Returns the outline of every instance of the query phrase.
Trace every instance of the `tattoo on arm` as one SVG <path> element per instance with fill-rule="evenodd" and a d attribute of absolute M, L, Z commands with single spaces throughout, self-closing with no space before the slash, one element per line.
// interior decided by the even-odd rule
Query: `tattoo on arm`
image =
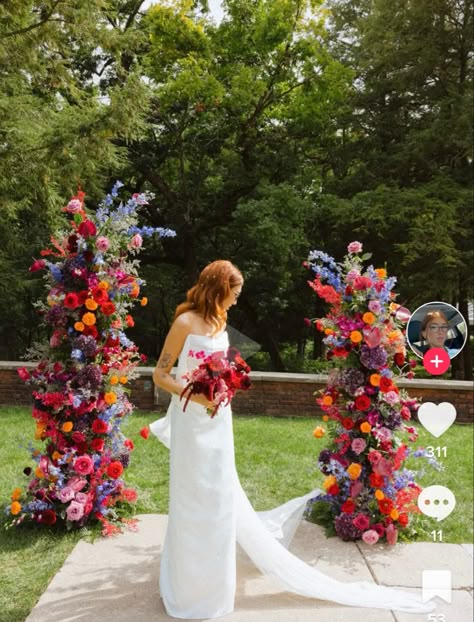
<path fill-rule="evenodd" d="M 165 352 L 160 358 L 160 359 L 157 364 L 157 367 L 162 368 L 167 368 L 169 365 L 171 360 L 171 356 L 170 354 Z"/>

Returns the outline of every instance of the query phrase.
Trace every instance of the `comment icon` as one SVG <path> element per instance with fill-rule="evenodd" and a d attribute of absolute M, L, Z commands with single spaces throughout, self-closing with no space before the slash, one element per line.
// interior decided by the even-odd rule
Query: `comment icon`
<path fill-rule="evenodd" d="M 439 485 L 434 485 L 423 489 L 419 496 L 417 501 L 420 511 L 424 514 L 430 517 L 435 518 L 438 522 L 444 520 L 454 510 L 456 503 L 455 497 L 452 491 L 447 487 Z"/>

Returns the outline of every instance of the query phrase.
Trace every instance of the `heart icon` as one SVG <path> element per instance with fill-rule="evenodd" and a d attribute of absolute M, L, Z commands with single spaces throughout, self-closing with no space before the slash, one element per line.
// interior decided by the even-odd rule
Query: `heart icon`
<path fill-rule="evenodd" d="M 437 404 L 430 402 L 426 402 L 421 405 L 416 413 L 419 421 L 431 434 L 437 438 L 449 429 L 456 419 L 456 410 L 453 404 L 448 402 L 444 402 Z"/>

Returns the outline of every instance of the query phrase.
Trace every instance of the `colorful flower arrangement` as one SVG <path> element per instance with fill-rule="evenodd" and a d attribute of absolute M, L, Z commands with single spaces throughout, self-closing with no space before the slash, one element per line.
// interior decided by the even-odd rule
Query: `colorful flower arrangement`
<path fill-rule="evenodd" d="M 248 374 L 251 370 L 236 348 L 231 347 L 226 351 L 218 351 L 207 355 L 202 351 L 195 352 L 191 349 L 187 355 L 203 361 L 195 368 L 183 376 L 187 383 L 181 394 L 181 399 L 186 398 L 183 409 L 185 410 L 192 395 L 201 394 L 214 404 L 213 408 L 206 409 L 211 419 L 217 414 L 219 406 L 229 404 L 232 400 L 237 390 L 248 390 L 252 385 Z"/>
<path fill-rule="evenodd" d="M 371 255 L 362 253 L 362 244 L 356 241 L 348 245 L 348 253 L 340 264 L 322 251 L 311 252 L 305 265 L 316 275 L 308 283 L 318 296 L 331 305 L 327 317 L 307 321 L 324 334 L 323 340 L 327 348 L 326 358 L 334 363 L 326 388 L 319 393 L 316 401 L 324 412 L 323 421 L 331 421 L 332 433 L 331 445 L 320 452 L 318 466 L 325 477 L 323 484 L 325 494 L 315 499 L 311 511 L 314 520 L 324 523 L 343 540 L 359 540 L 373 544 L 383 537 L 390 544 L 396 543 L 399 531 L 408 528 L 412 514 L 419 513 L 416 501 L 421 489 L 414 479 L 416 473 L 402 466 L 410 454 L 417 456 L 425 455 L 422 449 L 413 453 L 400 438 L 402 432 L 407 432 L 409 441 L 417 441 L 416 429 L 408 423 L 420 404 L 396 385 L 399 377 L 412 378 L 416 361 L 408 361 L 405 343 L 405 325 L 411 313 L 396 303 L 393 289 L 397 278 L 388 276 L 385 268 L 363 267 Z M 320 425 L 313 435 L 320 438 L 325 434 Z"/>
<path fill-rule="evenodd" d="M 119 199 L 119 181 L 93 214 L 84 207 L 84 192 L 78 192 L 63 209 L 68 219 L 68 228 L 51 238 L 52 248 L 41 251 L 42 259 L 34 261 L 29 271 L 46 270 L 47 299 L 36 304 L 48 331 L 49 341 L 31 349 L 28 356 L 38 362 L 32 372 L 23 367 L 18 370 L 20 377 L 33 388 L 34 403 L 32 415 L 36 421 L 35 439 L 44 442 L 44 450 L 31 447 L 34 466 L 24 468 L 24 474 L 30 479 L 26 485 L 14 489 L 10 504 L 6 509 L 9 527 L 28 522 L 45 525 L 62 524 L 69 529 L 82 527 L 94 521 L 102 522 L 104 536 L 116 533 L 125 520 L 120 515 L 120 508 L 136 501 L 137 492 L 126 485 L 121 475 L 129 463 L 134 444 L 122 434 L 120 426 L 133 407 L 128 398 L 130 380 L 134 378 L 135 366 L 146 357 L 140 355 L 137 346 L 125 335 L 125 329 L 135 324 L 129 309 L 139 300 L 145 306 L 147 299 L 139 294 L 144 283 L 137 275 L 138 260 L 133 257 L 142 249 L 143 237 L 155 234 L 161 237 L 173 236 L 174 232 L 167 229 L 137 226 L 139 207 L 148 204 L 151 194 L 135 194 L 125 202 Z"/>

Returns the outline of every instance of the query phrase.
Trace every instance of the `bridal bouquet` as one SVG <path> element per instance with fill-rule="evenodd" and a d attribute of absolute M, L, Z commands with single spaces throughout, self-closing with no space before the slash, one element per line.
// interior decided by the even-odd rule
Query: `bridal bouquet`
<path fill-rule="evenodd" d="M 244 360 L 237 349 L 231 347 L 226 351 L 220 351 L 205 355 L 203 351 L 195 352 L 190 350 L 188 355 L 197 359 L 202 359 L 200 365 L 183 376 L 187 383 L 181 395 L 181 399 L 186 398 L 183 410 L 185 410 L 192 395 L 201 394 L 214 404 L 214 408 L 206 408 L 207 412 L 212 419 L 217 413 L 219 406 L 229 404 L 237 390 L 248 390 L 252 384 L 249 377 L 250 367 Z"/>
<path fill-rule="evenodd" d="M 122 184 L 118 181 L 95 211 L 89 211 L 84 204 L 84 192 L 79 192 L 63 209 L 66 215 L 64 229 L 51 238 L 51 247 L 41 251 L 42 259 L 36 259 L 29 272 L 45 271 L 46 296 L 35 305 L 43 319 L 48 339 L 32 348 L 29 357 L 37 363 L 34 369 L 20 368 L 18 374 L 32 388 L 36 446 L 31 446 L 31 463 L 24 468 L 24 481 L 13 490 L 7 512 L 10 527 L 27 522 L 47 526 L 59 523 L 69 529 L 78 529 L 100 520 L 104 534 L 114 534 L 124 520 L 120 517 L 120 505 L 136 501 L 137 491 L 126 486 L 122 474 L 128 465 L 134 445 L 121 431 L 121 425 L 133 408 L 129 400 L 129 385 L 141 356 L 136 345 L 124 333 L 134 322 L 130 311 L 135 302 L 145 305 L 147 300 L 139 295 L 144 282 L 137 274 L 138 260 L 133 257 L 141 251 L 143 238 L 155 234 L 162 238 L 175 234 L 166 228 L 138 227 L 139 209 L 148 204 L 149 194 L 136 194 L 122 201 L 118 192 Z"/>
<path fill-rule="evenodd" d="M 400 435 L 406 433 L 410 442 L 417 439 L 416 429 L 409 423 L 419 402 L 396 385 L 399 377 L 413 377 L 412 369 L 417 363 L 408 360 L 405 342 L 405 325 L 410 316 L 409 311 L 396 303 L 393 289 L 396 279 L 387 275 L 386 269 L 363 265 L 372 255 L 362 253 L 362 243 L 352 242 L 348 247 L 348 253 L 340 264 L 322 251 L 312 251 L 305 266 L 313 271 L 313 279 L 308 283 L 318 296 L 330 304 L 328 315 L 314 321 L 317 329 L 323 333 L 327 351 L 326 358 L 334 363 L 327 385 L 316 400 L 325 414 L 322 419 L 331 422 L 332 443 L 319 454 L 319 467 L 325 478 L 323 484 L 326 494 L 314 500 L 312 517 L 344 540 L 361 540 L 372 545 L 383 537 L 390 545 L 396 542 L 399 531 L 408 528 L 412 514 L 419 513 L 416 501 L 421 489 L 415 480 L 415 472 L 403 466 L 409 455 L 428 457 L 424 450 L 411 451 Z"/>

